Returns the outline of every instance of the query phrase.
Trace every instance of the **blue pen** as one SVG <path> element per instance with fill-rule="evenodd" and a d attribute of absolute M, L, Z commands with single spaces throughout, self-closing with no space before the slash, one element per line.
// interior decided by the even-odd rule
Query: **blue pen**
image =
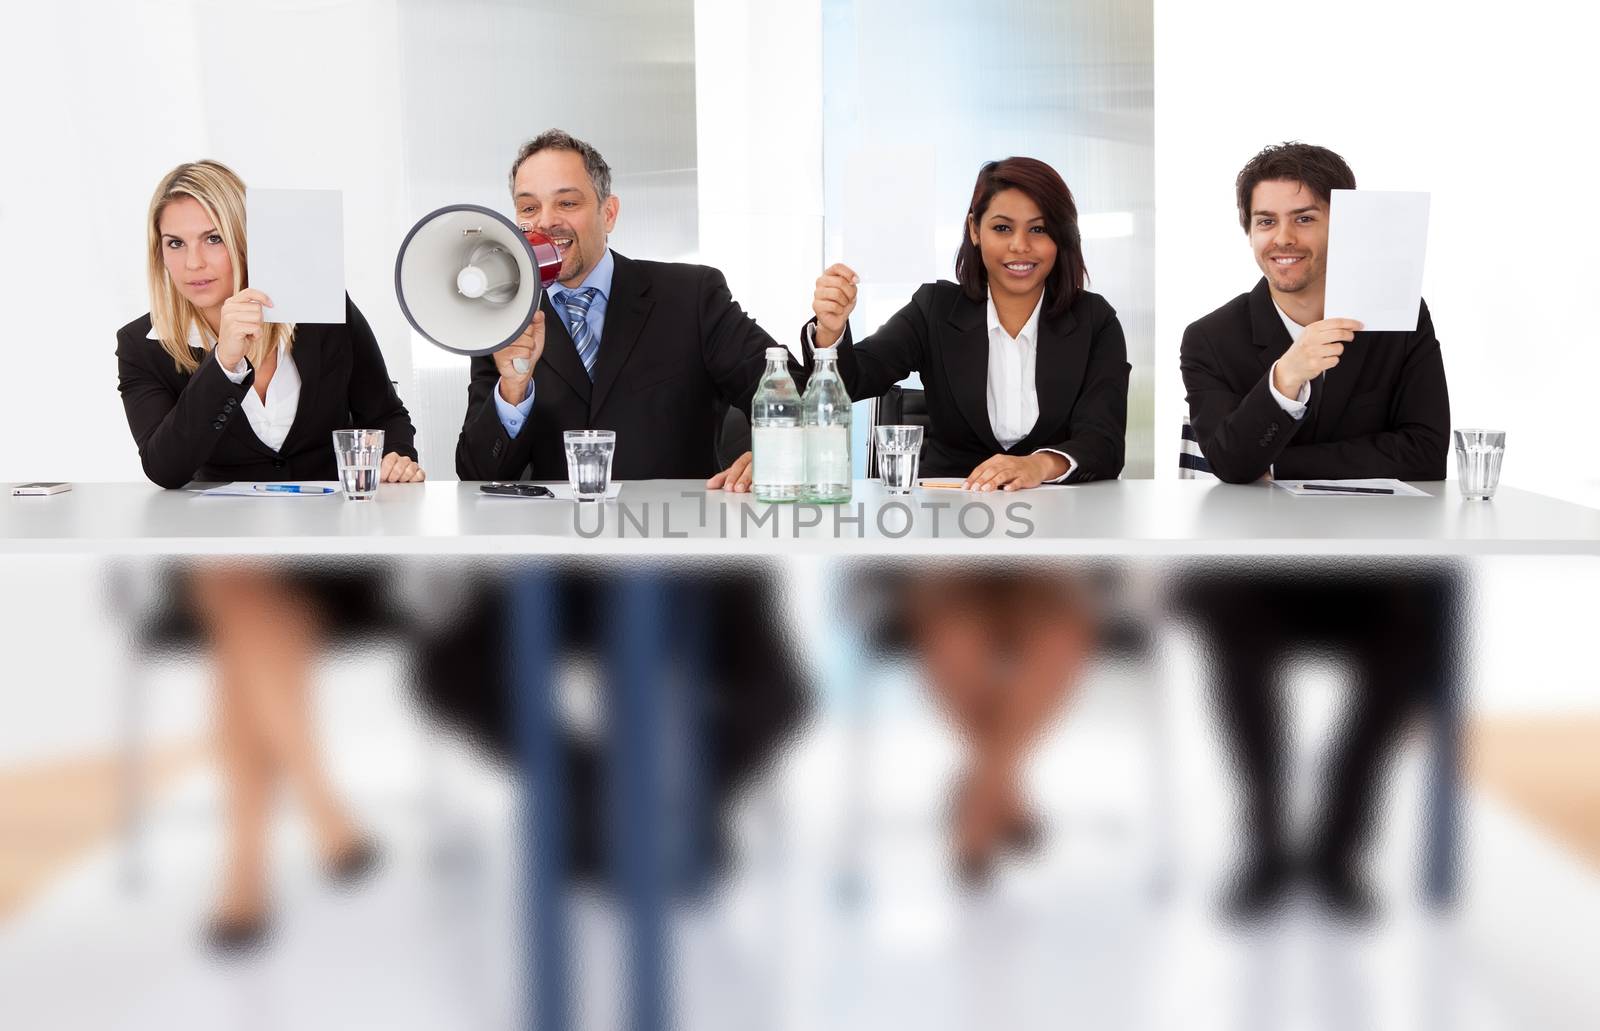
<path fill-rule="evenodd" d="M 253 490 L 267 492 L 325 495 L 335 493 L 335 488 L 319 486 L 315 487 L 306 487 L 294 484 L 255 484 Z"/>

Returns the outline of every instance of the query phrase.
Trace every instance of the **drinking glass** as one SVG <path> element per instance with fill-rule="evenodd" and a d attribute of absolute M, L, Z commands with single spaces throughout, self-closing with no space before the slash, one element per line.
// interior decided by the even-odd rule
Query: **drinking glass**
<path fill-rule="evenodd" d="M 332 435 L 338 473 L 345 498 L 352 501 L 370 500 L 376 494 L 384 451 L 384 431 L 369 429 L 344 429 L 333 431 Z"/>
<path fill-rule="evenodd" d="M 1506 432 L 1496 430 L 1473 429 L 1458 429 L 1453 431 L 1460 489 L 1465 499 L 1488 500 L 1492 498 L 1498 485 L 1505 445 Z"/>
<path fill-rule="evenodd" d="M 569 481 L 575 499 L 581 502 L 596 502 L 604 499 L 609 487 L 616 436 L 615 430 L 571 430 L 564 432 L 564 441 L 567 458 Z"/>
<path fill-rule="evenodd" d="M 874 428 L 878 452 L 877 460 L 881 479 L 887 493 L 898 495 L 910 494 L 915 482 L 923 435 L 923 427 L 912 425 L 881 425 Z"/>

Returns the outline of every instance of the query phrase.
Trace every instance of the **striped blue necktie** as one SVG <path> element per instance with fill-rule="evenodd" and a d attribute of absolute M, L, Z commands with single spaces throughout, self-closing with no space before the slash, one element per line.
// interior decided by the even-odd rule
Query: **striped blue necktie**
<path fill-rule="evenodd" d="M 567 321 L 571 337 L 587 373 L 593 378 L 593 369 L 598 352 L 599 340 L 593 335 L 587 319 L 588 311 L 598 290 L 594 288 L 586 288 L 581 290 L 564 293 L 563 306 L 567 313 Z"/>

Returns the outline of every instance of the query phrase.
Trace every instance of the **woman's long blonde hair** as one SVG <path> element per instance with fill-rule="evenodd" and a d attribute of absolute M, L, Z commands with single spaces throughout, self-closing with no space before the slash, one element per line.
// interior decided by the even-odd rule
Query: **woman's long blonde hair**
<path fill-rule="evenodd" d="M 213 160 L 183 163 L 164 176 L 152 196 L 148 221 L 148 279 L 153 329 L 180 371 L 193 373 L 199 364 L 189 344 L 192 329 L 196 329 L 207 353 L 215 346 L 216 337 L 199 310 L 179 292 L 165 266 L 159 222 L 166 205 L 185 196 L 197 201 L 212 220 L 230 256 L 233 276 L 231 295 L 248 286 L 245 204 L 245 184 L 231 169 Z M 286 351 L 292 347 L 294 325 L 269 322 L 247 356 L 253 367 L 260 367 L 267 355 L 274 353 L 281 343 Z"/>

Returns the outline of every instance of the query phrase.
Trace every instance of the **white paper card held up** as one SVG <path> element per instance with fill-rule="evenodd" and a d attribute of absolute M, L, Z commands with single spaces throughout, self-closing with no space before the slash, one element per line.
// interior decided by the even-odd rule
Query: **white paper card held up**
<path fill-rule="evenodd" d="M 936 150 L 930 146 L 895 147 L 869 146 L 852 151 L 846 157 L 843 187 L 842 252 L 830 260 L 843 262 L 857 273 L 863 284 L 923 283 L 937 279 L 947 264 L 938 253 L 937 229 L 933 217 L 936 207 Z M 959 240 L 950 242 L 952 254 Z"/>
<path fill-rule="evenodd" d="M 1328 318 L 1349 318 L 1361 321 L 1367 331 L 1415 331 L 1419 320 L 1430 201 L 1428 193 L 1345 190 L 1333 190 L 1330 202 L 1328 256 L 1324 312 Z"/>
<path fill-rule="evenodd" d="M 264 320 L 276 323 L 344 323 L 345 307 L 342 199 L 341 191 L 248 189 L 246 206 L 250 286 L 267 294 L 275 304 L 263 310 Z"/>

